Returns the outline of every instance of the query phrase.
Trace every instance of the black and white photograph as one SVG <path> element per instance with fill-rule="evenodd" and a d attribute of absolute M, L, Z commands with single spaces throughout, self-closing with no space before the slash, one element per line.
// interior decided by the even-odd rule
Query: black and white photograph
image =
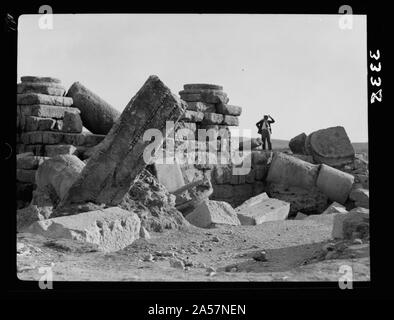
<path fill-rule="evenodd" d="M 251 282 L 255 283 L 328 282 L 336 284 L 339 290 L 353 287 L 353 282 L 371 282 L 370 270 L 368 109 L 370 103 L 378 104 L 382 99 L 379 76 L 381 51 L 367 47 L 367 14 L 351 14 L 352 6 L 338 7 L 336 14 L 221 14 L 173 13 L 63 14 L 44 4 L 36 14 L 24 14 L 16 18 L 17 39 L 16 128 L 16 253 L 17 278 L 23 282 L 37 282 L 37 289 L 56 289 L 57 282 Z M 369 94 L 371 82 L 377 92 Z"/>

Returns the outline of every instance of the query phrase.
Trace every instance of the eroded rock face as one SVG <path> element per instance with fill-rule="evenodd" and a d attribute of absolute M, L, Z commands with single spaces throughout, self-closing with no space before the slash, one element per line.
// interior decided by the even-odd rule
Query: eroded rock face
<path fill-rule="evenodd" d="M 331 166 L 338 167 L 353 162 L 355 155 L 354 149 L 344 128 L 340 126 L 332 127 L 316 131 L 309 135 L 305 142 L 305 146 L 306 152 L 311 154 L 317 163 L 323 163 Z"/>
<path fill-rule="evenodd" d="M 90 158 L 79 178 L 69 190 L 68 196 L 64 203 L 81 203 L 89 201 L 96 203 L 104 203 L 108 205 L 117 205 L 121 202 L 138 175 L 154 156 L 148 154 L 144 157 L 145 148 L 149 145 L 151 141 L 144 141 L 143 137 L 147 129 L 160 129 L 164 140 L 170 132 L 166 131 L 166 121 L 178 121 L 188 106 L 176 96 L 155 76 L 151 76 L 128 104 L 94 154 Z"/>
<path fill-rule="evenodd" d="M 98 211 L 93 211 L 67 216 L 38 221 L 32 224 L 26 231 L 32 233 L 55 239 L 61 238 L 70 239 L 97 244 L 99 249 L 107 252 L 119 250 L 129 245 L 135 240 L 139 238 L 140 226 L 140 219 L 135 213 L 127 211 L 117 207 L 113 207 Z"/>
<path fill-rule="evenodd" d="M 348 213 L 339 213 L 335 215 L 333 223 L 332 236 L 335 239 L 356 239 L 354 238 L 363 239 L 369 239 L 369 214 L 361 211 L 353 210 Z"/>
<path fill-rule="evenodd" d="M 125 209 L 136 212 L 136 214 L 141 218 L 141 225 L 150 231 L 162 232 L 166 229 L 177 229 L 189 226 L 189 224 L 182 215 L 175 207 L 175 196 L 170 194 L 163 185 L 162 185 L 157 181 L 156 177 L 146 170 L 144 170 L 130 189 L 127 196 L 119 206 Z"/>

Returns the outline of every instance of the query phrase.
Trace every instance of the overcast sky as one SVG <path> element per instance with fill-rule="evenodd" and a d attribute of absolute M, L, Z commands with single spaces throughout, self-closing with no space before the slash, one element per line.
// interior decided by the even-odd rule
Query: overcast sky
<path fill-rule="evenodd" d="M 272 138 L 289 139 L 302 132 L 309 133 L 318 129 L 339 125 L 344 126 L 352 142 L 368 142 L 367 115 L 367 71 L 366 16 L 354 16 L 352 30 L 341 30 L 338 25 L 339 16 L 331 15 L 156 15 L 54 15 L 53 30 L 40 30 L 38 23 L 38 15 L 24 15 L 19 18 L 18 31 L 18 77 L 25 75 L 50 76 L 60 78 L 67 89 L 74 81 L 79 81 L 121 111 L 150 75 L 156 74 L 174 93 L 178 93 L 185 83 L 210 83 L 222 85 L 230 98 L 229 103 L 242 106 L 243 110 L 240 120 L 240 129 L 252 129 L 252 135 L 257 136 L 255 124 L 265 114 L 270 114 L 275 120 Z"/>

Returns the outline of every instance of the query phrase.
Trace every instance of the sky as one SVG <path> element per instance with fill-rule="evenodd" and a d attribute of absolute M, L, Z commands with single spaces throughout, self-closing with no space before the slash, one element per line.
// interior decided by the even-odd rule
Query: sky
<path fill-rule="evenodd" d="M 188 83 L 209 83 L 222 85 L 230 100 L 229 104 L 238 105 L 244 108 L 240 117 L 240 135 L 244 129 L 252 130 L 252 136 L 257 136 L 255 123 L 268 113 L 277 121 L 272 126 L 272 138 L 288 140 L 302 132 L 308 134 L 316 130 L 339 125 L 344 127 L 352 142 L 368 142 L 366 16 L 354 16 L 352 29 L 341 29 L 338 24 L 339 16 L 334 15 L 186 14 L 62 15 L 54 14 L 52 29 L 39 29 L 39 15 L 23 15 L 18 18 L 18 82 L 23 75 L 48 76 L 59 78 L 67 89 L 78 80 L 121 112 L 150 75 L 156 75 L 176 94 Z"/>

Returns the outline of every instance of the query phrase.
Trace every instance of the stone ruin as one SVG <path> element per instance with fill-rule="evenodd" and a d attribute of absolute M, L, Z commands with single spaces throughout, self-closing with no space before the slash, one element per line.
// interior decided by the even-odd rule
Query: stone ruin
<path fill-rule="evenodd" d="M 151 76 L 120 113 L 97 95 L 76 81 L 67 92 L 58 79 L 44 77 L 23 77 L 17 87 L 17 114 L 18 142 L 17 167 L 18 231 L 35 233 L 50 237 L 63 237 L 94 243 L 105 251 L 119 250 L 140 237 L 147 237 L 148 231 L 160 232 L 166 229 L 189 227 L 211 228 L 221 224 L 236 225 L 254 225 L 274 220 L 301 219 L 310 215 L 338 213 L 345 214 L 360 207 L 369 210 L 368 162 L 356 155 L 344 128 L 338 127 L 319 130 L 308 135 L 300 134 L 289 142 L 290 151 L 283 152 L 258 150 L 258 140 L 242 146 L 236 161 L 230 161 L 238 147 L 238 140 L 233 144 L 229 126 L 238 126 L 242 107 L 228 104 L 229 99 L 222 86 L 209 84 L 186 84 L 177 97 L 155 76 Z M 224 163 L 184 163 L 162 164 L 153 153 L 147 156 L 144 151 L 151 142 L 143 138 L 147 129 L 154 129 L 161 133 L 160 150 L 170 144 L 191 146 L 208 158 L 211 151 L 229 151 L 229 156 Z M 366 217 L 349 221 L 342 214 L 336 221 L 333 232 L 336 237 L 344 237 L 343 226 L 353 221 L 365 223 Z M 210 129 L 214 136 L 207 142 L 198 129 Z M 236 174 L 235 169 L 245 165 L 251 168 L 244 174 Z M 166 130 L 166 121 L 174 121 L 173 131 Z M 370 213 L 362 211 L 363 216 Z"/>

